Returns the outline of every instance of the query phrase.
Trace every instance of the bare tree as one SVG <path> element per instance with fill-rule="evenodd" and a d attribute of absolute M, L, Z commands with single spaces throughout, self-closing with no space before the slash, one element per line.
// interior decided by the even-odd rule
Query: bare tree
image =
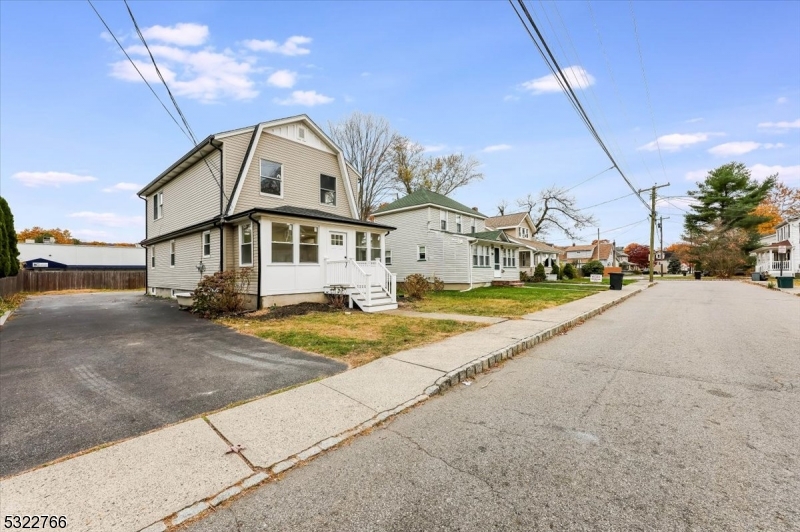
<path fill-rule="evenodd" d="M 499 216 L 504 216 L 505 212 L 509 205 L 508 201 L 504 199 L 501 199 L 496 206 L 498 213 Z"/>
<path fill-rule="evenodd" d="M 344 152 L 345 157 L 361 175 L 356 197 L 359 218 L 365 220 L 375 211 L 380 203 L 394 187 L 393 158 L 392 148 L 398 136 L 385 118 L 356 111 L 336 124 L 329 121 L 330 136 Z"/>
<path fill-rule="evenodd" d="M 537 234 L 546 234 L 554 229 L 561 230 L 568 238 L 576 238 L 577 231 L 596 225 L 596 219 L 590 214 L 584 214 L 577 208 L 575 198 L 567 194 L 567 190 L 556 186 L 552 186 L 535 195 L 529 194 L 524 198 L 517 200 L 517 205 L 527 211 L 531 217 Z"/>
<path fill-rule="evenodd" d="M 395 142 L 393 151 L 394 167 L 397 188 L 409 194 L 419 189 L 426 189 L 440 194 L 447 195 L 471 182 L 483 179 L 483 174 L 478 170 L 480 163 L 476 158 L 459 153 L 436 157 L 425 157 L 424 148 L 404 137 L 399 137 Z"/>

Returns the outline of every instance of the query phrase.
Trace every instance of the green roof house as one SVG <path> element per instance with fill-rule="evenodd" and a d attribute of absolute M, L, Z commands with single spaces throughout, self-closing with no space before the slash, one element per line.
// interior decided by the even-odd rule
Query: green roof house
<path fill-rule="evenodd" d="M 418 190 L 389 204 L 381 206 L 374 215 L 375 222 L 398 228 L 385 237 L 384 259 L 386 267 L 402 282 L 408 275 L 419 273 L 431 278 L 435 276 L 444 280 L 446 289 L 465 289 L 478 286 L 485 286 L 497 281 L 506 283 L 519 280 L 518 255 L 521 246 L 513 241 L 501 230 L 487 230 L 485 223 L 487 216 L 448 197 L 428 190 Z"/>

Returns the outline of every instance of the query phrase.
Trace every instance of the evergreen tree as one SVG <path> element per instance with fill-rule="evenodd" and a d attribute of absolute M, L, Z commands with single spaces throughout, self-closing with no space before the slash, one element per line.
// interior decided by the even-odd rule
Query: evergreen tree
<path fill-rule="evenodd" d="M 575 275 L 575 271 L 573 265 L 570 263 L 566 263 L 568 264 L 565 264 L 562 270 L 562 277 L 568 279 L 573 279 Z"/>
<path fill-rule="evenodd" d="M 556 275 L 559 279 L 561 278 L 560 273 L 560 269 L 558 265 L 559 264 L 553 264 L 551 273 L 554 275 Z"/>
<path fill-rule="evenodd" d="M 546 280 L 546 275 L 544 265 L 539 263 L 534 270 L 533 282 L 541 282 Z"/>
<path fill-rule="evenodd" d="M 14 227 L 14 220 L 13 215 L 7 202 L 4 198 L 0 197 L 0 217 L 3 227 L 0 233 L 0 269 L 3 276 L 15 276 L 19 271 L 19 263 L 18 259 L 19 253 L 17 246 L 17 236 Z"/>

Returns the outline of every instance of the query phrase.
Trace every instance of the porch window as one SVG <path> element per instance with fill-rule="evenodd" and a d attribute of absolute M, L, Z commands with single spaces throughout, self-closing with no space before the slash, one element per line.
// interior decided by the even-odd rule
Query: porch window
<path fill-rule="evenodd" d="M 485 266 L 489 267 L 491 265 L 490 258 L 490 247 L 488 246 L 484 246 L 484 250 L 485 258 L 484 257 L 485 262 Z"/>
<path fill-rule="evenodd" d="M 384 264 L 388 266 L 392 264 L 392 251 L 387 249 L 385 252 L 384 257 L 385 255 Z"/>
<path fill-rule="evenodd" d="M 308 226 L 300 225 L 300 252 L 299 263 L 318 263 L 318 253 L 319 243 L 318 236 L 319 228 L 315 226 Z"/>
<path fill-rule="evenodd" d="M 336 178 L 331 176 L 324 175 L 320 175 L 320 204 L 331 206 L 336 206 Z"/>
<path fill-rule="evenodd" d="M 202 254 L 204 258 L 210 257 L 211 253 L 211 231 L 206 231 L 202 233 Z"/>
<path fill-rule="evenodd" d="M 176 249 L 175 240 L 171 240 L 170 243 L 170 267 L 174 267 L 175 265 L 175 253 Z"/>
<path fill-rule="evenodd" d="M 239 240 L 240 244 L 239 265 L 242 266 L 252 266 L 253 262 L 252 260 L 253 256 L 252 247 L 253 247 L 252 236 L 252 227 L 250 223 L 239 225 Z"/>
<path fill-rule="evenodd" d="M 456 215 L 456 231 L 457 233 L 461 233 L 462 229 L 462 216 L 460 215 Z"/>
<path fill-rule="evenodd" d="M 417 246 L 418 254 L 418 261 L 426 261 L 426 246 L 420 245 Z"/>
<path fill-rule="evenodd" d="M 272 257 L 272 263 L 294 263 L 293 250 L 293 224 L 277 223 L 273 222 L 272 225 L 271 247 Z"/>
<path fill-rule="evenodd" d="M 381 235 L 377 233 L 370 233 L 370 246 L 371 244 L 370 253 L 370 260 L 380 260 L 381 254 Z"/>
<path fill-rule="evenodd" d="M 159 192 L 155 194 L 153 198 L 154 200 L 154 220 L 160 219 L 163 215 L 163 191 L 159 191 Z"/>
<path fill-rule="evenodd" d="M 260 159 L 260 189 L 262 194 L 277 196 L 282 196 L 282 165 L 279 163 L 269 161 L 265 159 Z"/>
<path fill-rule="evenodd" d="M 364 232 L 356 232 L 356 261 L 367 261 L 367 234 Z"/>

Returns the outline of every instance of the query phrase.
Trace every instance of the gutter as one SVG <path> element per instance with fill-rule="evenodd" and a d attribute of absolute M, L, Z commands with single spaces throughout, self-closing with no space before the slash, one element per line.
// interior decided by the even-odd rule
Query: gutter
<path fill-rule="evenodd" d="M 261 245 L 261 227 L 260 222 L 252 217 L 253 213 L 252 212 L 247 216 L 258 228 L 258 237 L 257 264 L 258 268 L 257 275 L 257 310 L 261 310 L 261 278 L 262 274 L 261 259 L 262 246 Z"/>
<path fill-rule="evenodd" d="M 145 247 L 145 292 L 144 296 L 148 294 L 148 278 L 150 257 L 148 257 L 148 247 Z M 147 240 L 148 234 L 148 203 L 146 197 L 143 198 L 139 197 L 144 200 L 145 206 L 145 240 Z"/>

